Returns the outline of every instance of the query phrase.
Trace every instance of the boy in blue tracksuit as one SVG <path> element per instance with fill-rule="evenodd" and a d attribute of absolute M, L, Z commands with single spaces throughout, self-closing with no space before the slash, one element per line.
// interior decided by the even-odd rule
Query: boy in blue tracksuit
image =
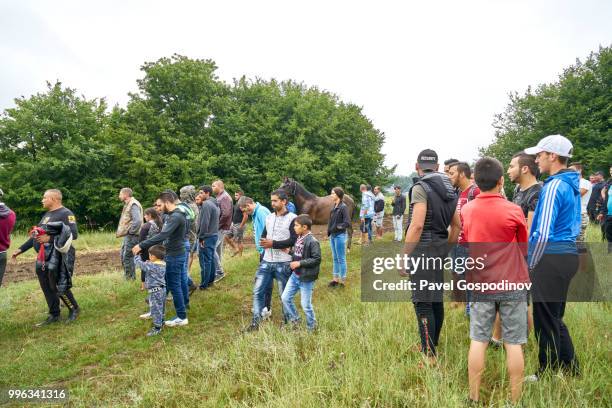
<path fill-rule="evenodd" d="M 536 381 L 549 368 L 555 370 L 560 368 L 573 375 L 579 374 L 579 367 L 569 330 L 563 321 L 568 290 L 570 283 L 578 268 L 578 253 L 575 241 L 580 231 L 581 213 L 579 174 L 567 168 L 568 160 L 571 156 L 573 147 L 568 139 L 560 135 L 552 135 L 544 138 L 535 147 L 524 149 L 526 154 L 536 154 L 536 161 L 541 172 L 550 175 L 545 181 L 535 211 L 529 237 L 529 252 L 528 261 L 532 283 L 533 313 L 535 334 L 539 344 L 539 368 L 537 374 L 527 377 L 527 381 Z"/>

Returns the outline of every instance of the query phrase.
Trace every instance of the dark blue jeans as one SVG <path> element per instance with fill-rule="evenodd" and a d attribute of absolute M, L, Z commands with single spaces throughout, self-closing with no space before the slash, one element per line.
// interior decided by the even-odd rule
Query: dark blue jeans
<path fill-rule="evenodd" d="M 184 320 L 186 317 L 185 298 L 183 292 L 183 270 L 185 259 L 187 255 L 185 253 L 175 256 L 165 256 L 166 266 L 166 278 L 169 291 L 172 293 L 174 306 L 176 311 L 177 317 Z"/>
<path fill-rule="evenodd" d="M 190 249 L 190 245 L 189 240 L 185 240 L 185 251 L 186 255 L 185 260 L 183 267 L 182 282 L 183 292 L 185 304 L 187 307 L 189 304 L 189 288 L 193 282 L 192 281 L 189 275 L 189 269 Z"/>
<path fill-rule="evenodd" d="M 215 248 L 218 237 L 215 235 L 206 238 L 200 241 L 198 255 L 201 271 L 201 281 L 200 288 L 207 288 L 210 284 L 214 282 L 215 274 Z"/>
<path fill-rule="evenodd" d="M 273 279 L 277 280 L 279 295 L 282 295 L 283 292 L 288 280 L 292 273 L 291 269 L 289 267 L 289 262 L 270 262 L 262 261 L 260 264 L 256 274 L 253 291 L 253 324 L 259 324 L 261 317 L 261 312 L 264 306 L 265 300 L 265 294 L 269 286 Z M 287 321 L 287 315 L 283 307 L 283 314 L 286 323 Z"/>

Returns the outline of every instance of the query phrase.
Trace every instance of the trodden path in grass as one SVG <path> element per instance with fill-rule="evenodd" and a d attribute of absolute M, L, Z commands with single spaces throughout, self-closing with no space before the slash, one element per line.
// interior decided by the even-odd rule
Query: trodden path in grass
<path fill-rule="evenodd" d="M 360 300 L 360 247 L 356 245 L 350 255 L 348 287 L 344 290 L 330 289 L 326 285 L 331 277 L 331 257 L 328 243 L 322 243 L 324 262 L 313 300 L 320 330 L 312 335 L 303 330 L 291 331 L 280 328 L 280 303 L 275 291 L 272 320 L 256 333 L 240 334 L 250 320 L 252 282 L 257 263 L 255 251 L 248 251 L 243 258 L 228 258 L 225 266 L 228 276 L 209 291 L 195 293 L 191 300 L 188 327 L 166 328 L 158 338 L 143 337 L 151 324 L 136 317 L 146 310 L 143 293 L 138 290 L 138 282 L 125 282 L 120 271 L 76 277 L 75 294 L 84 311 L 77 322 L 36 329 L 34 324 L 45 317 L 44 300 L 36 282 L 30 281 L 13 284 L 1 289 L 0 304 L 0 388 L 36 386 L 67 387 L 70 393 L 70 406 L 200 407 L 205 406 L 328 407 L 391 407 L 395 406 L 438 407 L 463 406 L 467 395 L 466 357 L 468 344 L 468 323 L 460 310 L 448 308 L 441 340 L 439 365 L 434 368 L 418 369 L 421 357 L 414 349 L 418 339 L 412 306 L 407 303 L 365 303 Z M 610 312 L 608 304 L 570 304 L 567 311 L 567 323 L 574 337 L 584 373 L 581 378 L 553 378 L 525 387 L 524 406 L 548 407 L 553 406 L 576 407 L 610 406 L 609 376 L 610 358 Z M 507 391 L 503 352 L 489 350 L 482 396 L 493 406 L 502 406 Z M 527 373 L 536 369 L 537 348 L 532 337 L 526 349 Z M 168 303 L 167 317 L 172 316 L 172 305 Z M 199 282 L 195 265 L 191 275 Z"/>

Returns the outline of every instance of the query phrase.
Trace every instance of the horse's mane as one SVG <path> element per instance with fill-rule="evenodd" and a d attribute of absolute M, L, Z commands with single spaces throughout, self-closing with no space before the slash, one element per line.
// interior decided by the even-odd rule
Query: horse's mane
<path fill-rule="evenodd" d="M 295 183 L 296 189 L 295 191 L 297 196 L 298 193 L 302 195 L 307 199 L 314 199 L 319 197 L 308 191 L 302 184 L 295 180 L 291 180 Z"/>

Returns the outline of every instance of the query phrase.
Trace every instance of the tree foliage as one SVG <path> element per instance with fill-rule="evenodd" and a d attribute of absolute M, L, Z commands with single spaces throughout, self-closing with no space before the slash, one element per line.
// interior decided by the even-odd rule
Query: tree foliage
<path fill-rule="evenodd" d="M 357 195 L 359 183 L 386 184 L 393 170 L 384 166 L 384 156 L 381 152 L 384 136 L 362 112 L 360 107 L 342 102 L 337 96 L 297 82 L 239 78 L 230 85 L 218 79 L 215 62 L 175 55 L 142 65 L 143 78 L 138 81 L 138 92 L 131 94 L 127 106 L 108 109 L 103 99 L 90 100 L 59 83 L 49 84 L 46 92 L 16 100 L 16 107 L 5 110 L 0 120 L 0 178 L 7 202 L 17 211 L 22 227 L 34 222 L 40 217 L 40 197 L 46 188 L 61 188 L 67 204 L 83 222 L 99 227 L 115 223 L 122 205 L 116 198 L 119 187 L 130 186 L 146 207 L 163 188 L 177 189 L 184 184 L 209 184 L 216 178 L 224 179 L 229 190 L 239 187 L 254 198 L 267 201 L 270 192 L 280 185 L 283 176 L 290 176 L 300 181 L 312 192 L 323 196 L 337 184 Z"/>
<path fill-rule="evenodd" d="M 577 60 L 575 64 L 564 70 L 557 82 L 541 85 L 534 89 L 528 88 L 524 95 L 514 93 L 510 95 L 510 102 L 504 112 L 496 116 L 494 124 L 496 130 L 494 142 L 481 150 L 481 154 L 498 158 L 503 163 L 509 163 L 511 156 L 527 147 L 535 145 L 542 137 L 552 134 L 561 134 L 569 138 L 575 147 L 572 161 L 581 161 L 585 167 L 585 174 L 599 170 L 606 170 L 612 163 L 612 47 L 600 47 L 599 52 L 593 53 L 583 62 Z"/>

